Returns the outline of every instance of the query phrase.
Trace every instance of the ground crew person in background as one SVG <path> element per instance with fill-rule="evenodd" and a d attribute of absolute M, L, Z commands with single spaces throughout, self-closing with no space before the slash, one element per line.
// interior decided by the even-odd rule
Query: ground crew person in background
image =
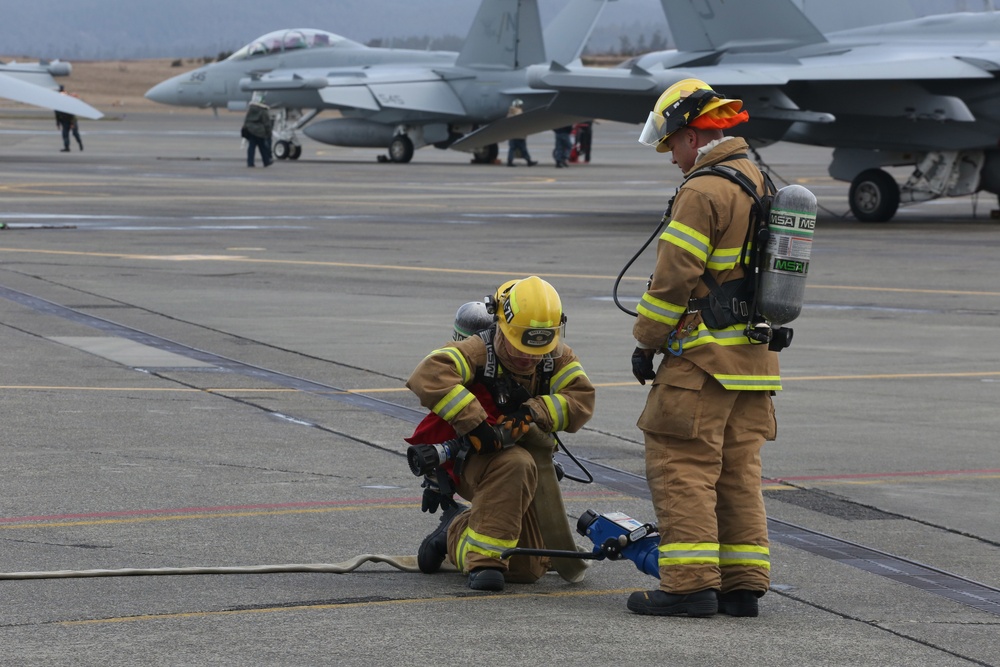
<path fill-rule="evenodd" d="M 81 151 L 84 149 L 79 131 L 77 117 L 73 114 L 67 112 L 56 110 L 55 115 L 56 126 L 61 130 L 64 147 L 60 152 L 70 152 L 70 133 L 74 137 Z M 60 85 L 59 90 L 60 94 L 69 95 L 65 90 L 64 86 Z"/>
<path fill-rule="evenodd" d="M 496 324 L 479 333 L 431 352 L 416 368 L 405 385 L 419 397 L 421 404 L 450 425 L 458 435 L 467 435 L 471 448 L 456 485 L 458 494 L 472 503 L 467 509 L 442 496 L 442 506 L 449 505 L 437 528 L 421 544 L 417 558 L 422 572 L 435 572 L 447 556 L 468 578 L 468 586 L 475 590 L 502 591 L 506 582 L 533 583 L 548 570 L 548 559 L 534 556 L 512 558 L 509 562 L 500 559 L 501 552 L 514 547 L 545 548 L 534 502 L 537 480 L 537 465 L 527 447 L 544 446 L 550 459 L 555 447 L 551 434 L 557 431 L 576 432 L 594 413 L 595 391 L 577 357 L 563 339 L 565 319 L 559 295 L 549 283 L 535 276 L 505 283 L 491 299 L 490 309 L 496 317 Z"/>
<path fill-rule="evenodd" d="M 273 125 L 269 107 L 264 103 L 263 94 L 259 92 L 255 92 L 248 107 L 244 120 L 242 135 L 248 141 L 247 152 L 247 167 L 254 167 L 254 160 L 255 152 L 259 150 L 264 168 L 272 165 L 271 140 Z"/>
<path fill-rule="evenodd" d="M 514 160 L 519 157 L 524 159 L 529 167 L 538 164 L 531 157 L 527 147 L 526 139 L 522 137 L 520 138 L 513 138 L 508 141 L 508 149 L 507 166 L 514 167 Z M 519 99 L 514 99 L 511 103 L 507 115 L 508 118 L 523 114 L 523 102 Z"/>
<path fill-rule="evenodd" d="M 689 179 L 679 188 L 669 211 L 669 224 L 658 241 L 656 266 L 645 294 L 641 298 L 633 334 L 638 343 L 632 357 L 633 373 L 641 384 L 654 380 L 637 426 L 644 432 L 647 477 L 661 534 L 659 550 L 660 589 L 633 593 L 626 606 L 639 614 L 709 616 L 719 611 L 736 616 L 757 616 L 759 598 L 769 589 L 769 553 L 765 510 L 761 490 L 761 447 L 777 435 L 771 395 L 781 388 L 777 353 L 745 337 L 742 323 L 710 329 L 700 312 L 690 312 L 689 301 L 710 294 L 702 276 L 707 272 L 719 285 L 744 275 L 738 257 L 747 240 L 752 199 L 735 183 L 717 175 Z M 670 86 L 657 101 L 638 141 L 670 154 L 685 176 L 702 167 L 723 162 L 748 176 L 764 195 L 764 176 L 747 157 L 748 144 L 741 138 L 723 136 L 723 131 L 749 119 L 740 100 L 726 99 L 700 80 L 688 79 Z M 653 373 L 653 356 L 664 353 L 658 370 Z"/>

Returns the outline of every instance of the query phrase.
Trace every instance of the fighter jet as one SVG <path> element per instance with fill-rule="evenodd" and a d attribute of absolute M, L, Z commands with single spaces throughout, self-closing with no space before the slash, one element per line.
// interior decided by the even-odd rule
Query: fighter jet
<path fill-rule="evenodd" d="M 525 109 L 547 105 L 555 94 L 527 86 L 527 66 L 552 60 L 577 61 L 606 0 L 571 0 L 543 34 L 536 0 L 483 0 L 460 53 L 370 48 L 338 35 L 314 29 L 282 30 L 263 35 L 224 60 L 162 82 L 146 93 L 148 99 L 167 104 L 244 110 L 252 92 L 264 92 L 266 103 L 275 110 L 274 153 L 278 159 L 297 159 L 301 153 L 297 130 L 318 141 L 339 146 L 386 148 L 389 154 L 381 159 L 402 163 L 411 161 L 415 149 L 428 145 L 445 148 L 474 128 L 505 116 L 512 100 L 521 98 Z M 477 161 L 493 163 L 499 150 L 494 144 L 481 147 L 475 152 Z M 341 117 L 308 124 L 324 109 L 338 110 Z M 580 117 L 574 114 L 564 116 L 568 123 Z"/>
<path fill-rule="evenodd" d="M 0 62 L 0 96 L 22 103 L 65 112 L 86 118 L 97 119 L 103 116 L 101 112 L 71 95 L 59 94 L 59 86 L 52 77 L 69 75 L 71 71 L 71 63 L 60 61 L 29 63 L 12 62 L 6 63 Z"/>
<path fill-rule="evenodd" d="M 835 148 L 828 173 L 835 179 L 851 182 L 849 204 L 854 216 L 863 221 L 890 221 L 900 204 L 985 191 L 1000 194 L 1000 13 L 954 13 L 823 33 L 789 0 L 756 0 L 752 3 L 721 0 L 661 0 L 677 49 L 640 56 L 619 68 L 603 69 L 554 63 L 529 68 L 529 85 L 540 90 L 560 92 L 546 113 L 567 112 L 625 122 L 643 123 L 660 93 L 673 83 L 691 76 L 705 81 L 722 94 L 742 99 L 752 119 L 741 133 L 757 146 L 782 141 Z M 463 140 L 458 147 L 473 148 L 480 142 L 505 139 L 501 122 Z M 913 166 L 913 173 L 901 186 L 885 168 L 889 166 Z M 525 126 L 533 121 L 528 113 L 518 119 Z"/>

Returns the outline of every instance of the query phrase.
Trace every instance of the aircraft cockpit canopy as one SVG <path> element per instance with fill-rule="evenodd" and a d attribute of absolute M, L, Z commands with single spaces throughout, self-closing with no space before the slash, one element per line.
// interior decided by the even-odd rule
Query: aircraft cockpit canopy
<path fill-rule="evenodd" d="M 314 29 L 285 29 L 266 34 L 256 39 L 233 53 L 227 60 L 235 61 L 303 49 L 335 48 L 364 48 L 363 45 L 336 34 Z"/>

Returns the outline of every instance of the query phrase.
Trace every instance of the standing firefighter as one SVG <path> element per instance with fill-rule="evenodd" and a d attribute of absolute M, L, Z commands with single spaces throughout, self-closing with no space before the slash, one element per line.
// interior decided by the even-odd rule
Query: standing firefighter
<path fill-rule="evenodd" d="M 563 340 L 565 318 L 557 291 L 543 279 L 533 276 L 504 284 L 487 302 L 495 320 L 488 328 L 430 353 L 416 368 L 406 384 L 433 414 L 408 441 L 426 444 L 458 435 L 470 444 L 467 454 L 446 462 L 447 473 L 428 475 L 422 510 L 434 512 L 439 505 L 445 510 L 438 527 L 421 543 L 417 561 L 423 573 L 437 572 L 446 557 L 468 576 L 468 586 L 474 590 L 501 591 L 506 581 L 525 583 L 535 582 L 550 567 L 546 558 L 535 556 L 500 559 L 502 552 L 515 547 L 544 548 L 546 507 L 538 508 L 534 501 L 541 488 L 540 469 L 547 462 L 549 475 L 555 443 L 551 434 L 559 431 L 576 432 L 593 415 L 595 391 L 576 356 Z M 458 494 L 472 503 L 469 509 L 455 503 L 447 486 L 453 485 Z M 438 437 L 425 439 L 432 430 Z"/>
<path fill-rule="evenodd" d="M 639 614 L 707 616 L 720 612 L 736 616 L 757 616 L 759 599 L 769 588 L 769 552 L 765 510 L 761 490 L 761 447 L 777 435 L 772 396 L 781 387 L 777 352 L 747 335 L 748 328 L 718 303 L 739 302 L 742 295 L 736 290 L 748 270 L 752 199 L 737 183 L 712 175 L 685 180 L 668 211 L 669 224 L 658 241 L 656 266 L 645 294 L 641 298 L 633 331 L 637 346 L 632 357 L 632 371 L 641 384 L 654 380 L 637 426 L 644 432 L 647 477 L 661 534 L 659 550 L 660 589 L 633 593 L 626 606 Z M 688 79 L 673 85 L 659 97 L 638 141 L 668 153 L 686 176 L 711 165 L 726 165 L 748 177 L 761 196 L 768 187 L 767 179 L 747 157 L 748 144 L 741 138 L 725 137 L 722 131 L 749 120 L 740 100 L 726 99 L 700 80 Z M 653 356 L 664 353 L 658 370 L 653 372 Z"/>

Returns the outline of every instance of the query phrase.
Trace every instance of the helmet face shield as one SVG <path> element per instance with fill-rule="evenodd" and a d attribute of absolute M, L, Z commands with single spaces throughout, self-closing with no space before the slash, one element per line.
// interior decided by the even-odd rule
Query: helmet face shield
<path fill-rule="evenodd" d="M 507 338 L 507 334 L 498 327 L 495 350 L 501 363 L 509 370 L 515 373 L 526 375 L 534 372 L 538 364 L 547 359 L 559 359 L 563 354 L 564 349 L 561 332 L 555 340 L 555 347 L 545 354 L 533 354 L 523 351 Z M 560 329 L 564 329 L 564 324 Z"/>
<path fill-rule="evenodd" d="M 641 144 L 652 147 L 658 146 L 667 136 L 667 119 L 661 114 L 655 111 L 651 111 L 641 132 L 638 140 Z"/>
<path fill-rule="evenodd" d="M 562 323 L 555 327 L 527 327 L 509 326 L 503 331 L 504 337 L 510 344 L 510 356 L 518 358 L 532 358 L 539 361 L 542 357 L 557 358 L 562 355 L 562 347 L 560 343 L 565 335 L 565 324 Z"/>

